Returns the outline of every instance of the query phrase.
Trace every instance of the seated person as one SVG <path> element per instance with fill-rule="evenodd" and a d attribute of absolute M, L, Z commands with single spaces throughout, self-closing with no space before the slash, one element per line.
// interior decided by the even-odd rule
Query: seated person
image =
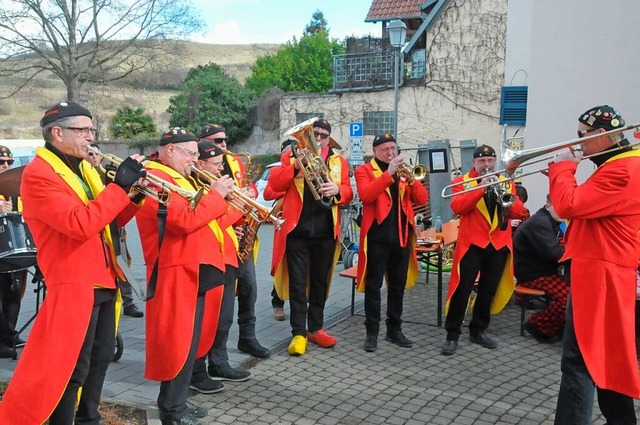
<path fill-rule="evenodd" d="M 540 342 L 554 342 L 560 337 L 564 328 L 566 304 L 569 291 L 561 272 L 561 266 L 558 262 L 564 252 L 564 247 L 560 240 L 562 233 L 560 226 L 562 219 L 558 217 L 547 194 L 547 204 L 519 226 L 514 235 L 514 262 L 515 274 L 518 284 L 535 289 L 543 290 L 550 299 L 550 303 L 547 308 L 532 315 L 524 325 L 525 330 Z"/>

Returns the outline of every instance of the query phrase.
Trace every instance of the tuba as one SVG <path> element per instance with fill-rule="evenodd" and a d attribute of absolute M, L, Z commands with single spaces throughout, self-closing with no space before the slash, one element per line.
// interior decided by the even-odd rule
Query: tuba
<path fill-rule="evenodd" d="M 323 207 L 330 208 L 333 204 L 333 197 L 322 196 L 319 192 L 322 184 L 330 181 L 329 171 L 325 163 L 320 156 L 318 146 L 313 133 L 313 124 L 319 119 L 315 117 L 297 125 L 290 129 L 285 133 L 285 137 L 297 141 L 291 144 L 292 153 L 304 177 L 315 200 L 319 201 Z"/>

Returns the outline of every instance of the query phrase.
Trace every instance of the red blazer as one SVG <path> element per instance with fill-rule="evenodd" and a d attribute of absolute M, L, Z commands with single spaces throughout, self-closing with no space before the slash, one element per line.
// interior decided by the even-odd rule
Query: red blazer
<path fill-rule="evenodd" d="M 173 193 L 167 209 L 166 226 L 160 254 L 156 294 L 147 304 L 146 324 L 147 328 L 146 347 L 146 378 L 163 382 L 173 379 L 183 367 L 192 340 L 200 264 L 209 264 L 224 272 L 225 268 L 219 241 L 208 223 L 227 213 L 227 204 L 217 191 L 211 191 L 202 197 L 197 207 L 191 212 L 187 201 L 179 195 Z M 136 218 L 149 279 L 158 255 L 158 202 L 147 198 Z M 214 310 L 216 314 L 206 314 L 198 351 L 200 357 L 213 344 L 222 292 L 222 285 L 207 292 L 206 312 Z M 148 163 L 147 168 L 149 173 L 189 190 L 195 190 L 189 181 L 168 167 L 157 163 Z"/>
<path fill-rule="evenodd" d="M 271 273 L 274 278 L 274 283 L 280 299 L 289 299 L 288 292 L 288 277 L 285 253 L 287 235 L 297 226 L 300 215 L 302 211 L 304 187 L 305 182 L 302 173 L 296 171 L 290 152 L 284 152 L 281 157 L 281 166 L 271 168 L 268 180 L 268 184 L 275 192 L 285 192 L 282 213 L 282 217 L 285 221 L 281 228 L 275 231 Z M 339 185 L 340 197 L 336 197 L 337 202 L 332 207 L 334 230 L 334 236 L 336 240 L 336 251 L 339 255 L 338 245 L 341 237 L 339 205 L 346 205 L 350 203 L 353 197 L 353 193 L 349 179 L 349 168 L 346 159 L 337 153 L 331 153 L 327 159 L 331 180 Z M 328 273 L 328 279 L 332 279 L 332 274 Z"/>
<path fill-rule="evenodd" d="M 501 311 L 508 302 L 513 292 L 515 285 L 513 274 L 513 261 L 512 230 L 509 222 L 506 223 L 506 230 L 501 230 L 498 224 L 498 213 L 494 214 L 493 220 L 490 219 L 483 196 L 484 190 L 474 190 L 453 197 L 450 205 L 453 212 L 461 217 L 457 241 L 454 251 L 453 263 L 445 311 L 448 310 L 449 302 L 458 285 L 460 272 L 459 268 L 461 260 L 472 244 L 483 248 L 491 244 L 497 249 L 507 247 L 510 252 L 504 270 L 491 306 L 491 312 L 495 314 Z M 480 183 L 475 179 L 480 177 L 473 167 L 470 172 L 453 180 L 452 185 L 467 180 L 467 185 L 458 184 L 453 189 L 454 194 L 465 191 L 465 186 L 474 187 Z M 509 218 L 513 219 L 521 217 L 524 213 L 524 206 L 521 200 L 516 196 L 516 201 L 507 209 Z M 515 194 L 515 187 L 512 181 L 508 181 L 509 192 Z"/>
<path fill-rule="evenodd" d="M 21 189 L 24 216 L 38 249 L 37 261 L 46 279 L 47 293 L 0 407 L 0 424 L 41 424 L 48 418 L 58 403 L 73 371 L 86 334 L 93 305 L 95 286 L 115 289 L 115 271 L 107 262 L 100 232 L 117 217 L 119 226 L 123 226 L 130 219 L 137 208 L 130 200 L 124 190 L 114 184 L 104 187 L 95 170 L 86 162 L 82 161 L 82 168 L 95 199 L 85 203 L 86 196 L 75 175 L 63 162 L 47 149 L 38 147 L 35 159 L 27 165 L 22 176 Z"/>
<path fill-rule="evenodd" d="M 602 165 L 583 184 L 578 185 L 575 178 L 576 164 L 568 161 L 549 165 L 549 175 L 551 200 L 559 216 L 570 220 L 565 237 L 565 254 L 563 259 L 571 258 L 571 293 L 575 331 L 582 355 L 592 378 L 598 387 L 612 390 L 640 399 L 640 379 L 636 350 L 635 322 L 636 284 L 638 261 L 640 257 L 640 242 L 637 237 L 640 224 L 640 152 L 633 150 L 615 156 Z"/>
<path fill-rule="evenodd" d="M 364 292 L 366 280 L 365 276 L 367 257 L 367 245 L 366 241 L 368 232 L 374 220 L 379 224 L 389 215 L 392 205 L 391 195 L 388 188 L 393 182 L 393 178 L 388 171 L 381 171 L 374 159 L 370 162 L 359 167 L 355 171 L 355 176 L 358 193 L 363 204 L 363 213 L 360 236 L 357 286 L 358 292 Z M 404 189 L 400 186 L 399 191 L 401 199 L 400 206 L 407 217 L 409 226 L 415 227 L 413 205 L 425 205 L 428 199 L 428 194 L 421 182 L 416 182 L 410 185 L 404 185 Z M 410 259 L 410 273 L 408 273 L 406 287 L 411 287 L 415 282 L 417 275 L 418 267 L 415 252 L 415 229 L 412 239 L 406 242 L 411 246 L 412 252 Z"/>

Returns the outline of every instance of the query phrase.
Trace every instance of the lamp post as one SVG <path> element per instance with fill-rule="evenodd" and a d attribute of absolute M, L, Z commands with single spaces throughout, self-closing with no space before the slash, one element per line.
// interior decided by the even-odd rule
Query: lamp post
<path fill-rule="evenodd" d="M 399 20 L 394 20 L 389 22 L 387 27 L 389 35 L 390 44 L 394 49 L 394 132 L 393 136 L 397 139 L 398 135 L 398 95 L 399 73 L 399 55 L 401 47 L 404 45 L 406 39 L 407 27 L 403 21 Z"/>

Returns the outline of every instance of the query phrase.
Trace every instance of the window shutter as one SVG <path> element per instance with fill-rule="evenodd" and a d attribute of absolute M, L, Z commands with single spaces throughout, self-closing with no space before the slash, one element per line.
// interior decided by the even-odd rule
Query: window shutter
<path fill-rule="evenodd" d="M 526 121 L 528 86 L 502 86 L 501 101 L 500 125 L 525 125 Z"/>

